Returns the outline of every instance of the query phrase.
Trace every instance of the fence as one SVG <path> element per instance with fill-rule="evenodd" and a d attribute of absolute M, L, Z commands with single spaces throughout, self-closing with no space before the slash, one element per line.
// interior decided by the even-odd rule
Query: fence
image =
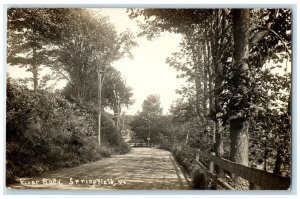
<path fill-rule="evenodd" d="M 193 153 L 192 154 L 183 150 L 186 154 L 192 158 L 202 170 L 206 172 L 207 175 L 215 180 L 221 186 L 226 189 L 234 190 L 234 188 L 232 187 L 218 176 L 218 175 L 213 173 L 212 171 L 208 169 L 199 161 L 199 157 L 202 159 L 206 159 L 210 161 L 210 165 L 214 164 L 219 166 L 220 168 L 236 175 L 247 180 L 255 185 L 260 189 L 271 190 L 286 190 L 290 188 L 290 184 L 291 180 L 290 178 L 274 174 L 266 171 L 253 168 L 238 164 L 222 158 L 220 158 L 214 155 L 208 154 L 197 149 L 192 149 Z"/>
<path fill-rule="evenodd" d="M 128 142 L 130 146 L 135 147 L 147 147 L 148 146 L 147 143 L 143 142 Z"/>

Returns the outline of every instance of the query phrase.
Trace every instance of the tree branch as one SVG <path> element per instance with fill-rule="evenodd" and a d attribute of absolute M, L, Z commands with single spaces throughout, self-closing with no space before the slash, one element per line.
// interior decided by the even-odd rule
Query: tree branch
<path fill-rule="evenodd" d="M 274 35 L 278 37 L 283 44 L 285 48 L 286 51 L 291 58 L 291 55 L 287 47 L 286 43 L 280 35 L 273 30 L 269 28 L 261 26 L 258 27 L 254 29 L 260 29 L 264 31 L 260 33 L 265 33 L 260 35 L 263 36 L 258 39 L 258 38 L 251 39 L 251 40 L 256 41 L 256 43 L 265 36 L 266 36 L 268 32 L 270 32 L 274 34 Z M 254 43 L 252 44 L 250 40 L 250 42 L 251 48 L 252 46 L 252 45 L 256 44 Z"/>

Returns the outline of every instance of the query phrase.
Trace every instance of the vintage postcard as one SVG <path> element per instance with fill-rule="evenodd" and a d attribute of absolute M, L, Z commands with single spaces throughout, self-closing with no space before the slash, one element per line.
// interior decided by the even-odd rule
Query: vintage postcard
<path fill-rule="evenodd" d="M 63 190 L 243 190 L 290 190 L 292 173 L 291 88 L 293 7 L 247 8 L 144 8 L 93 8 L 18 6 L 9 6 L 6 10 L 6 136 L 6 187 L 10 190 L 24 189 Z"/>

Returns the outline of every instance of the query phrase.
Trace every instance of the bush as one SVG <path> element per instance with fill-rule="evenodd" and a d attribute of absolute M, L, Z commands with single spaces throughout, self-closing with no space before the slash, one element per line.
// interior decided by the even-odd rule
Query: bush
<path fill-rule="evenodd" d="M 114 153 L 124 154 L 130 151 L 130 146 L 125 144 L 120 134 L 116 132 L 115 127 L 107 122 L 102 124 L 104 131 L 102 139 L 107 141 L 103 147 L 97 147 L 97 116 L 94 111 L 90 111 L 84 107 L 71 103 L 58 94 L 50 93 L 39 90 L 35 93 L 27 88 L 20 86 L 8 79 L 7 86 L 6 140 L 7 146 L 6 150 L 7 160 L 6 166 L 7 170 L 6 175 L 7 179 L 7 183 L 11 183 L 15 178 L 22 177 L 30 177 L 35 176 L 47 171 L 65 167 L 70 167 L 78 164 L 110 157 Z"/>
<path fill-rule="evenodd" d="M 115 126 L 113 121 L 110 119 L 108 114 L 104 113 L 103 115 L 102 124 L 102 128 L 101 133 L 102 131 L 102 136 L 103 144 L 107 146 L 108 147 L 112 148 L 112 153 L 115 154 L 125 154 L 131 151 L 131 146 L 127 143 L 125 143 L 120 132 L 117 132 L 117 130 Z"/>
<path fill-rule="evenodd" d="M 193 189 L 197 189 L 201 190 L 208 189 L 208 184 L 207 182 L 208 180 L 205 174 L 199 170 L 197 170 L 193 173 L 193 177 L 192 184 Z"/>
<path fill-rule="evenodd" d="M 192 188 L 195 189 L 201 189 L 199 190 L 208 189 L 213 189 L 213 187 L 209 187 L 210 182 L 206 175 L 199 167 L 194 161 L 193 157 L 194 157 L 194 149 L 186 145 L 183 145 L 181 150 L 174 148 L 173 148 L 172 152 L 177 162 L 182 166 L 185 171 L 186 172 L 192 176 Z"/>

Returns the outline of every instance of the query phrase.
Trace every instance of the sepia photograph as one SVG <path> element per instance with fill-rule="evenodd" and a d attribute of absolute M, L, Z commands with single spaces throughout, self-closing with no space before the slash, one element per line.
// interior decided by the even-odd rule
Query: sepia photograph
<path fill-rule="evenodd" d="M 216 191 L 223 190 L 278 190 L 291 191 L 292 173 L 292 105 L 291 79 L 292 75 L 292 16 L 296 11 L 289 6 L 276 7 L 224 8 L 146 8 L 135 7 L 121 8 L 22 6 L 8 6 L 4 13 L 6 17 L 6 63 L 5 164 L 5 187 L 10 190 L 207 190 Z"/>

